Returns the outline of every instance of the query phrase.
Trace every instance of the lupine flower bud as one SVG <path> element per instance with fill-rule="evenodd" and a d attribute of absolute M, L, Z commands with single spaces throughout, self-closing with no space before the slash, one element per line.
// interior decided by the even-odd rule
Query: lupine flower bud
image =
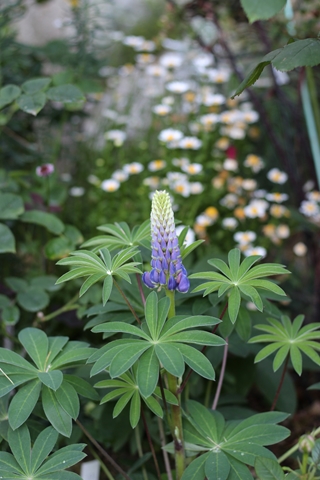
<path fill-rule="evenodd" d="M 150 288 L 158 288 L 165 287 L 169 290 L 177 290 L 182 293 L 186 293 L 190 286 L 185 267 L 183 266 L 177 237 L 174 222 L 174 217 L 169 194 L 164 191 L 156 191 L 152 201 L 151 217 L 152 255 L 151 265 L 152 269 L 150 272 L 144 272 L 142 279 L 146 286 Z"/>
<path fill-rule="evenodd" d="M 315 445 L 315 440 L 314 436 L 310 434 L 307 434 L 300 437 L 298 445 L 299 447 L 300 452 L 305 453 L 310 453 L 314 447 Z"/>

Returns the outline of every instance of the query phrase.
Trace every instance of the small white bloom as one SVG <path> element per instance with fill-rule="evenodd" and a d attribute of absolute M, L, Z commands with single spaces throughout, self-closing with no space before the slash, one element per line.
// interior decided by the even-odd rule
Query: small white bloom
<path fill-rule="evenodd" d="M 177 180 L 172 186 L 172 190 L 180 195 L 181 195 L 184 197 L 189 197 L 190 195 L 190 185 L 187 181 L 183 180 Z"/>
<path fill-rule="evenodd" d="M 123 168 L 124 172 L 132 175 L 133 174 L 137 174 L 143 171 L 144 170 L 144 166 L 141 163 L 137 162 L 133 162 L 123 166 Z"/>
<path fill-rule="evenodd" d="M 301 257 L 306 255 L 307 251 L 308 250 L 306 245 L 302 242 L 298 242 L 298 243 L 294 245 L 293 250 L 293 251 L 297 256 L 301 256 Z"/>
<path fill-rule="evenodd" d="M 123 170 L 119 170 L 121 169 L 114 171 L 111 177 L 115 180 L 119 182 L 122 182 L 128 179 L 129 176 L 128 173 Z"/>
<path fill-rule="evenodd" d="M 197 68 L 203 69 L 209 66 L 213 63 L 214 59 L 213 55 L 211 54 L 206 53 L 202 53 L 198 55 L 192 60 L 193 65 Z"/>
<path fill-rule="evenodd" d="M 238 221 L 233 217 L 227 217 L 222 220 L 222 226 L 227 229 L 232 231 L 233 230 L 237 227 L 238 223 Z"/>
<path fill-rule="evenodd" d="M 208 107 L 221 105 L 225 103 L 226 99 L 224 95 L 220 94 L 216 94 L 208 93 L 206 94 L 205 94 L 202 100 L 202 104 Z"/>
<path fill-rule="evenodd" d="M 166 87 L 167 90 L 173 93 L 180 94 L 187 92 L 190 88 L 189 84 L 186 82 L 178 81 L 174 81 L 167 84 Z"/>
<path fill-rule="evenodd" d="M 85 191 L 86 190 L 82 187 L 79 187 L 75 186 L 71 188 L 70 187 L 69 193 L 71 196 L 76 197 L 80 197 L 84 195 Z"/>
<path fill-rule="evenodd" d="M 127 136 L 125 132 L 120 130 L 114 129 L 116 130 L 110 130 L 104 134 L 106 140 L 111 140 L 113 141 L 115 146 L 121 146 L 125 140 Z"/>
<path fill-rule="evenodd" d="M 172 105 L 174 104 L 175 100 L 173 96 L 166 96 L 162 98 L 162 104 L 171 106 Z"/>
<path fill-rule="evenodd" d="M 219 203 L 223 206 L 228 207 L 226 208 L 233 209 L 238 203 L 238 196 L 234 194 L 230 193 L 226 195 L 222 198 Z"/>
<path fill-rule="evenodd" d="M 266 199 L 270 201 L 276 202 L 277 203 L 281 203 L 287 200 L 289 197 L 287 194 L 283 193 L 275 192 L 277 193 L 270 193 L 266 194 Z"/>
<path fill-rule="evenodd" d="M 136 51 L 147 52 L 151 52 L 155 50 L 155 44 L 153 41 L 149 40 L 144 40 L 142 43 L 138 42 L 139 44 L 134 46 L 134 48 Z"/>
<path fill-rule="evenodd" d="M 154 160 L 148 164 L 148 169 L 153 172 L 158 171 L 166 167 L 166 162 L 163 160 Z"/>
<path fill-rule="evenodd" d="M 200 173 L 202 171 L 203 167 L 201 164 L 197 163 L 191 163 L 193 164 L 182 165 L 181 168 L 182 171 L 191 175 L 195 175 Z"/>
<path fill-rule="evenodd" d="M 244 255 L 247 256 L 258 255 L 264 257 L 267 255 L 267 251 L 264 247 L 258 246 L 254 247 L 251 247 L 249 248 L 244 251 Z"/>
<path fill-rule="evenodd" d="M 188 149 L 197 150 L 202 146 L 202 141 L 196 137 L 187 136 L 187 137 L 182 138 L 179 142 L 179 147 L 184 149 Z"/>
<path fill-rule="evenodd" d="M 139 36 L 129 35 L 131 36 L 126 36 L 123 40 L 123 44 L 134 48 L 140 48 L 143 44 L 145 42 L 145 38 L 143 36 Z"/>
<path fill-rule="evenodd" d="M 252 242 L 256 239 L 256 233 L 252 231 L 247 231 L 245 232 L 236 232 L 233 237 L 235 241 L 239 243 L 241 245 L 246 245 Z"/>
<path fill-rule="evenodd" d="M 276 229 L 275 233 L 278 238 L 284 239 L 289 237 L 290 235 L 290 230 L 287 224 L 281 224 L 277 226 Z"/>
<path fill-rule="evenodd" d="M 176 142 L 182 139 L 183 137 L 183 133 L 179 130 L 178 130 L 170 128 L 168 129 L 162 130 L 159 135 L 158 138 L 160 141 L 168 143 L 169 142 Z"/>
<path fill-rule="evenodd" d="M 159 65 L 148 65 L 145 70 L 145 73 L 148 75 L 156 77 L 163 77 L 166 75 L 167 71 L 163 66 Z"/>
<path fill-rule="evenodd" d="M 315 191 L 311 191 L 307 193 L 306 194 L 306 198 L 310 201 L 316 202 L 320 202 L 320 192 L 313 190 Z"/>
<path fill-rule="evenodd" d="M 225 170 L 232 171 L 237 171 L 238 169 L 238 164 L 237 160 L 229 158 L 227 158 L 223 163 L 223 167 Z"/>
<path fill-rule="evenodd" d="M 150 187 L 151 188 L 155 190 L 156 188 L 157 190 L 160 184 L 160 178 L 156 176 L 151 176 L 153 177 L 148 177 L 143 180 L 143 184 Z"/>
<path fill-rule="evenodd" d="M 90 174 L 87 179 L 89 183 L 90 183 L 94 185 L 100 185 L 100 180 L 96 175 Z"/>
<path fill-rule="evenodd" d="M 150 64 L 155 61 L 155 56 L 149 53 L 141 53 L 137 55 L 136 56 L 136 62 L 141 66 Z"/>
<path fill-rule="evenodd" d="M 269 205 L 265 200 L 261 200 L 257 199 L 256 200 L 252 200 L 244 209 L 245 216 L 249 218 L 263 218 Z"/>
<path fill-rule="evenodd" d="M 272 168 L 267 174 L 267 178 L 274 183 L 283 184 L 287 181 L 288 177 L 288 176 L 285 172 L 281 171 L 277 168 Z"/>
<path fill-rule="evenodd" d="M 166 68 L 171 68 L 169 69 L 180 67 L 183 62 L 183 58 L 180 54 L 176 53 L 169 53 L 169 52 L 162 55 L 159 60 L 160 65 Z"/>
<path fill-rule="evenodd" d="M 213 126 L 216 125 L 219 121 L 219 115 L 214 113 L 209 113 L 211 114 L 207 114 L 200 117 L 199 120 L 201 124 L 208 128 Z"/>
<path fill-rule="evenodd" d="M 101 184 L 101 189 L 107 192 L 113 192 L 119 189 L 121 183 L 114 179 L 105 179 Z"/>
<path fill-rule="evenodd" d="M 180 158 L 175 158 L 172 160 L 172 164 L 177 167 L 181 167 L 181 168 L 189 165 L 190 163 L 189 159 L 184 157 Z"/>
<path fill-rule="evenodd" d="M 214 83 L 224 83 L 228 81 L 230 77 L 231 73 L 228 69 L 224 68 L 216 69 L 212 68 L 207 70 L 208 79 Z"/>
<path fill-rule="evenodd" d="M 204 188 L 203 184 L 200 182 L 191 182 L 189 183 L 190 189 L 190 193 L 195 195 L 200 194 L 203 192 Z"/>
<path fill-rule="evenodd" d="M 158 115 L 163 116 L 164 116 L 171 112 L 172 108 L 168 105 L 160 104 L 159 105 L 155 105 L 152 109 L 153 112 Z"/>
<path fill-rule="evenodd" d="M 257 111 L 252 110 L 250 111 L 246 111 L 242 113 L 242 120 L 249 124 L 257 122 L 259 119 L 259 115 Z"/>
<path fill-rule="evenodd" d="M 251 168 L 254 173 L 258 173 L 264 166 L 264 162 L 262 161 L 261 157 L 258 156 L 253 154 L 249 154 L 246 158 L 244 162 L 244 166 Z"/>
<path fill-rule="evenodd" d="M 255 190 L 257 186 L 257 181 L 253 179 L 245 179 L 242 181 L 242 185 L 241 185 L 244 190 L 249 191 Z"/>
<path fill-rule="evenodd" d="M 320 212 L 319 206 L 316 202 L 312 201 L 304 200 L 301 204 L 299 210 L 302 213 L 306 216 L 311 217 L 312 217 L 319 214 Z"/>

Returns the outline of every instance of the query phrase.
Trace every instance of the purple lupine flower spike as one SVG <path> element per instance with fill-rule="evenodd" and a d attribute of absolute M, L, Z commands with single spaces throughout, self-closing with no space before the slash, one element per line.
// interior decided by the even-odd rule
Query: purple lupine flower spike
<path fill-rule="evenodd" d="M 182 263 L 181 255 L 178 240 L 175 229 L 174 218 L 170 197 L 168 193 L 164 191 L 156 191 L 152 201 L 151 218 L 152 256 L 151 263 L 152 271 L 143 273 L 142 280 L 148 288 L 160 288 L 163 286 L 170 290 L 177 290 L 182 293 L 186 293 L 190 286 L 186 270 Z"/>

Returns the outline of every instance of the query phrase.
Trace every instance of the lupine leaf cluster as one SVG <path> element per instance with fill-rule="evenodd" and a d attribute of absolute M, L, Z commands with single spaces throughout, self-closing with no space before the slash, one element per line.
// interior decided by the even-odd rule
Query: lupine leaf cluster
<path fill-rule="evenodd" d="M 292 323 L 288 316 L 282 316 L 280 321 L 272 318 L 268 318 L 269 324 L 260 324 L 255 326 L 256 329 L 266 333 L 253 337 L 248 341 L 251 343 L 271 343 L 262 349 L 255 357 L 255 362 L 259 362 L 276 352 L 273 362 L 273 370 L 277 371 L 285 361 L 289 355 L 292 365 L 297 374 L 301 376 L 302 370 L 302 353 L 311 359 L 315 364 L 320 365 L 320 357 L 317 351 L 320 351 L 320 345 L 318 341 L 320 337 L 320 332 L 318 331 L 320 327 L 320 323 L 313 323 L 302 326 L 304 321 L 304 315 L 298 315 Z"/>

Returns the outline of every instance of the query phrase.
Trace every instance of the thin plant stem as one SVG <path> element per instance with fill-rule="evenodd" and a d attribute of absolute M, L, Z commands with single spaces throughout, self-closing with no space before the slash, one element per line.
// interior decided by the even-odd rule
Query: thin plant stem
<path fill-rule="evenodd" d="M 221 392 L 223 382 L 224 378 L 227 360 L 228 352 L 228 336 L 226 339 L 226 344 L 224 347 L 223 357 L 222 362 L 220 374 L 218 383 L 217 388 L 214 399 L 211 409 L 216 410 Z"/>
<path fill-rule="evenodd" d="M 168 407 L 165 396 L 163 384 L 161 373 L 159 375 L 159 385 L 164 406 L 167 415 L 169 418 L 169 412 Z"/>
<path fill-rule="evenodd" d="M 190 369 L 183 382 L 180 387 L 179 387 L 177 392 L 178 392 L 180 395 L 186 386 L 193 371 L 194 370 Z M 222 320 L 226 311 L 228 306 L 228 302 L 226 302 L 226 304 L 223 309 L 221 314 L 220 315 L 219 319 Z M 219 324 L 216 324 L 211 333 L 214 334 L 217 330 L 219 326 Z M 204 353 L 206 350 L 207 346 L 205 346 L 201 349 L 201 353 Z"/>
<path fill-rule="evenodd" d="M 136 272 L 136 277 L 140 294 L 143 304 L 144 306 L 146 302 L 146 301 L 143 290 L 142 285 L 141 279 L 141 275 L 137 273 Z"/>
<path fill-rule="evenodd" d="M 139 458 L 142 458 L 143 456 L 143 451 L 140 436 L 139 423 L 138 423 L 134 431 L 135 431 L 135 435 L 137 447 Z M 148 477 L 145 465 L 142 465 L 142 472 L 144 480 L 148 480 Z"/>
<path fill-rule="evenodd" d="M 183 436 L 182 419 L 181 400 L 179 392 L 178 378 L 168 372 L 166 374 L 168 385 L 169 390 L 175 395 L 178 401 L 178 405 L 171 405 L 171 425 L 174 443 L 175 457 L 176 476 L 176 480 L 180 480 L 182 476 L 185 469 L 185 454 Z M 168 319 L 169 319 L 175 316 L 175 298 L 174 296 L 175 292 L 173 291 L 166 290 L 166 294 L 170 301 L 170 306 L 168 314 Z"/>
<path fill-rule="evenodd" d="M 80 428 L 86 436 L 96 448 L 118 472 L 126 478 L 126 480 L 132 480 L 129 476 L 113 459 L 104 449 L 92 436 L 88 431 L 77 418 L 75 421 Z"/>
<path fill-rule="evenodd" d="M 37 315 L 37 316 L 34 323 L 37 324 L 38 322 L 42 323 L 43 322 L 48 321 L 67 311 L 73 310 L 77 309 L 79 305 L 75 303 L 74 303 L 78 298 L 78 294 L 77 294 L 69 300 L 64 306 L 49 314 L 44 316 L 41 316 Z"/>
<path fill-rule="evenodd" d="M 273 411 L 275 409 L 278 399 L 283 383 L 284 382 L 285 374 L 286 373 L 289 359 L 289 353 L 286 358 L 284 366 L 280 380 L 275 396 L 271 407 L 269 411 Z"/>
<path fill-rule="evenodd" d="M 296 451 L 297 451 L 299 447 L 299 443 L 297 443 L 286 452 L 280 457 L 278 459 L 278 463 L 281 463 L 289 457 Z M 315 437 L 320 434 L 320 427 L 317 428 L 317 429 L 310 433 Z"/>
<path fill-rule="evenodd" d="M 157 474 L 159 480 L 161 480 L 161 474 L 154 447 L 150 433 L 148 427 L 144 412 L 142 408 L 141 409 L 141 414 L 143 421 L 145 430 L 149 444 L 150 448 L 153 458 Z"/>
<path fill-rule="evenodd" d="M 89 444 L 89 449 L 94 458 L 99 461 L 100 466 L 108 478 L 110 480 L 115 480 L 111 473 L 106 466 L 102 460 L 92 447 Z"/>
<path fill-rule="evenodd" d="M 207 408 L 209 408 L 209 401 L 211 394 L 212 386 L 213 382 L 208 380 L 205 394 L 204 405 Z"/>
<path fill-rule="evenodd" d="M 118 290 L 121 295 L 124 299 L 133 315 L 139 324 L 141 324 L 141 321 L 138 316 L 134 309 L 127 298 L 125 294 L 118 283 L 113 276 L 113 280 L 114 284 Z"/>
<path fill-rule="evenodd" d="M 168 480 L 173 480 L 172 475 L 168 452 L 163 449 L 165 448 L 162 448 L 163 456 Z M 162 418 L 158 417 L 157 416 L 160 439 L 161 446 L 164 447 L 166 444 L 166 440 L 164 428 Z"/>

